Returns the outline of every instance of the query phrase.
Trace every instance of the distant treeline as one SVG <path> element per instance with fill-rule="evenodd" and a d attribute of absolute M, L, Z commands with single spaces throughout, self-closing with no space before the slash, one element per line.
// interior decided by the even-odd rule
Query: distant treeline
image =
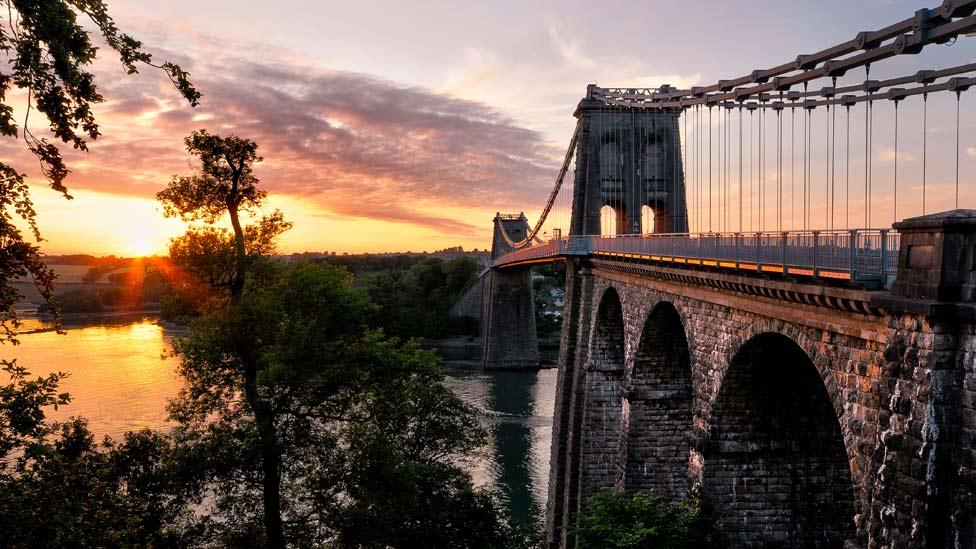
<path fill-rule="evenodd" d="M 114 255 L 102 256 L 97 256 L 86 254 L 68 254 L 66 255 L 47 255 L 43 257 L 46 264 L 53 265 L 74 265 L 89 266 L 110 267 L 113 269 L 129 266 L 138 260 L 142 260 L 142 258 L 135 258 L 119 257 Z"/>
<path fill-rule="evenodd" d="M 329 256 L 318 261 L 348 269 L 355 277 L 355 285 L 365 289 L 377 307 L 372 316 L 372 325 L 382 328 L 386 334 L 405 338 L 414 337 L 437 338 L 459 335 L 476 335 L 478 322 L 448 318 L 448 310 L 475 281 L 479 270 L 478 260 L 468 256 L 445 260 L 424 255 L 397 254 L 393 255 L 363 254 L 358 255 Z"/>
<path fill-rule="evenodd" d="M 405 338 L 419 337 L 432 338 L 477 334 L 477 322 L 473 320 L 448 319 L 448 310 L 475 281 L 480 267 L 479 262 L 473 257 L 464 255 L 450 259 L 442 259 L 426 254 L 369 254 L 314 256 L 310 254 L 300 259 L 345 268 L 355 276 L 355 285 L 364 289 L 376 305 L 370 325 L 384 329 L 385 334 Z M 165 318 L 177 322 L 187 321 L 186 297 L 176 299 L 169 282 L 155 266 L 159 258 L 137 263 L 131 259 L 112 256 L 97 257 L 84 254 L 49 256 L 45 259 L 51 264 L 91 266 L 83 277 L 86 287 L 62 286 L 55 300 L 63 313 L 92 313 L 161 307 Z"/>
<path fill-rule="evenodd" d="M 114 311 L 120 312 L 147 309 L 157 309 L 163 306 L 173 290 L 169 282 L 157 268 L 149 265 L 142 265 L 122 272 L 107 274 L 115 268 L 104 266 L 93 266 L 83 278 L 86 285 L 61 285 L 53 301 L 62 313 L 70 314 L 98 313 Z M 43 303 L 37 310 L 42 313 L 49 312 L 49 306 Z M 105 284 L 93 284 L 105 275 Z"/>

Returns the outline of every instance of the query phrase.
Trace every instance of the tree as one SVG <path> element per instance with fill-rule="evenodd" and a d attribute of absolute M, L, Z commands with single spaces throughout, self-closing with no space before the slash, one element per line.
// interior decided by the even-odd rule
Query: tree
<path fill-rule="evenodd" d="M 221 137 L 200 129 L 185 139 L 186 150 L 200 160 L 199 172 L 191 176 L 174 178 L 158 195 L 167 215 L 213 223 L 227 215 L 232 227 L 232 234 L 211 227 L 193 232 L 175 242 L 171 249 L 173 260 L 195 274 L 208 276 L 207 281 L 216 289 L 226 289 L 232 308 L 241 308 L 249 272 L 262 257 L 262 243 L 272 242 L 276 236 L 289 227 L 278 212 L 245 229 L 241 220 L 241 214 L 261 205 L 266 197 L 266 192 L 258 188 L 258 181 L 253 172 L 253 164 L 261 161 L 254 141 L 235 136 Z M 270 548 L 285 547 L 281 518 L 280 478 L 281 454 L 273 410 L 267 397 L 258 391 L 258 379 L 262 366 L 254 344 L 249 338 L 253 333 L 251 326 L 231 324 L 227 340 L 210 340 L 213 345 L 231 352 L 234 360 L 228 372 L 244 396 L 257 429 L 263 478 L 264 524 Z M 184 362 L 184 373 L 192 380 L 192 360 Z M 227 310 L 218 306 L 215 311 L 218 316 Z M 188 355 L 192 348 L 184 347 L 183 354 Z"/>
<path fill-rule="evenodd" d="M 698 501 L 671 503 L 664 497 L 651 497 L 641 492 L 633 494 L 605 490 L 599 494 L 590 498 L 585 511 L 579 514 L 576 524 L 570 528 L 570 534 L 576 536 L 578 546 L 582 549 L 594 548 L 621 549 L 687 549 L 722 546 L 710 522 L 703 516 Z"/>
<path fill-rule="evenodd" d="M 509 547 L 517 537 L 490 494 L 474 489 L 468 476 L 453 461 L 477 447 L 485 437 L 476 414 L 443 385 L 436 356 L 413 343 L 390 339 L 367 325 L 375 308 L 348 271 L 327 265 L 300 262 L 287 265 L 271 259 L 275 238 L 289 226 L 279 212 L 255 220 L 250 213 L 266 198 L 252 169 L 260 159 L 255 143 L 235 136 L 221 137 L 199 130 L 186 139 L 187 149 L 201 161 L 198 174 L 175 179 L 159 195 L 170 215 L 213 223 L 229 217 L 231 230 L 207 226 L 192 229 L 171 244 L 172 269 L 208 288 L 186 337 L 173 342 L 186 386 L 169 410 L 177 424 L 174 447 L 177 477 L 186 478 L 189 502 L 209 502 L 214 512 L 199 518 L 200 542 L 233 545 L 256 544 L 260 539 L 268 546 L 360 546 Z"/>
<path fill-rule="evenodd" d="M 10 381 L 0 387 L 0 537 L 6 547 L 98 546 L 177 546 L 184 529 L 174 528 L 189 511 L 179 499 L 168 496 L 177 492 L 169 486 L 170 475 L 166 472 L 165 457 L 170 451 L 167 438 L 148 431 L 127 434 L 122 444 L 107 440 L 97 445 L 84 420 L 76 419 L 54 424 L 45 421 L 45 408 L 68 404 L 68 395 L 57 391 L 58 383 L 67 375 L 61 372 L 31 379 L 27 371 L 11 360 L 2 367 Z"/>
<path fill-rule="evenodd" d="M 85 68 L 96 59 L 97 49 L 90 34 L 78 20 L 87 19 L 97 27 L 104 42 L 119 55 L 121 64 L 128 73 L 137 73 L 139 66 L 149 66 L 165 72 L 185 99 L 194 107 L 202 96 L 190 83 L 188 73 L 174 63 L 155 64 L 152 55 L 143 50 L 141 42 L 119 30 L 103 0 L 2 0 L 0 14 L 0 53 L 11 70 L 0 73 L 0 135 L 24 141 L 26 147 L 37 159 L 50 187 L 71 199 L 64 181 L 70 172 L 57 145 L 34 133 L 29 123 L 31 114 L 36 111 L 43 115 L 54 138 L 79 150 L 88 151 L 88 142 L 101 134 L 91 106 L 104 100 L 96 85 L 94 75 Z M 49 301 L 53 295 L 55 274 L 43 264 L 37 244 L 30 243 L 16 226 L 17 219 L 27 225 L 35 241 L 41 240 L 25 173 L 0 159 L 0 343 L 12 340 L 19 325 L 13 305 L 23 297 L 9 282 L 19 278 L 32 277 L 43 298 Z M 23 120 L 20 127 L 14 117 L 14 99 L 23 97 Z M 10 96 L 12 88 L 22 93 Z"/>

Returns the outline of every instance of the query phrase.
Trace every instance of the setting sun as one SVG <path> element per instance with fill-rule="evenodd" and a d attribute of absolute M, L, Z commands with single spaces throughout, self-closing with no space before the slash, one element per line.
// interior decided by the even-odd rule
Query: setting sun
<path fill-rule="evenodd" d="M 147 237 L 134 237 L 128 244 L 126 250 L 127 255 L 140 256 L 149 256 L 157 251 L 158 246 Z"/>

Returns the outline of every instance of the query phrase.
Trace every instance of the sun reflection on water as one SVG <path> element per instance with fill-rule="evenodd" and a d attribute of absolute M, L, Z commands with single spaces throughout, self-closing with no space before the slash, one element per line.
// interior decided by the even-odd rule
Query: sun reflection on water
<path fill-rule="evenodd" d="M 35 376 L 57 371 L 67 372 L 70 376 L 62 382 L 61 389 L 71 394 L 71 404 L 49 414 L 52 419 L 61 420 L 74 416 L 85 417 L 96 436 L 108 435 L 119 439 L 125 432 L 145 428 L 166 428 L 166 404 L 179 390 L 180 380 L 176 372 L 176 359 L 169 357 L 171 335 L 156 322 L 149 319 L 125 325 L 102 325 L 68 328 L 64 336 L 50 331 L 20 335 L 21 345 L 0 347 L 0 357 L 15 358 Z"/>

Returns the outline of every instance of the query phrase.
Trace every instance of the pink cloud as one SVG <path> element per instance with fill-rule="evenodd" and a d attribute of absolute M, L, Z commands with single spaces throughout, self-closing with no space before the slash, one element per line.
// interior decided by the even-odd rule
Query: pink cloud
<path fill-rule="evenodd" d="M 485 229 L 480 224 L 427 213 L 440 207 L 477 206 L 499 210 L 543 200 L 560 153 L 546 144 L 539 133 L 516 125 L 506 116 L 489 106 L 357 73 L 318 70 L 303 66 L 216 57 L 186 64 L 204 97 L 199 109 L 186 107 L 162 78 L 148 74 L 130 78 L 107 74 L 101 91 L 110 101 L 98 109 L 104 135 L 91 145 L 91 154 L 65 151 L 73 171 L 68 186 L 126 195 L 151 196 L 174 174 L 188 174 L 193 166 L 182 146 L 182 138 L 192 130 L 204 127 L 221 134 L 233 133 L 256 140 L 265 159 L 257 171 L 270 192 L 302 197 L 338 216 L 401 222 L 448 232 Z M 14 140 L 0 141 L 0 154 L 13 157 L 27 171 L 35 165 Z"/>

